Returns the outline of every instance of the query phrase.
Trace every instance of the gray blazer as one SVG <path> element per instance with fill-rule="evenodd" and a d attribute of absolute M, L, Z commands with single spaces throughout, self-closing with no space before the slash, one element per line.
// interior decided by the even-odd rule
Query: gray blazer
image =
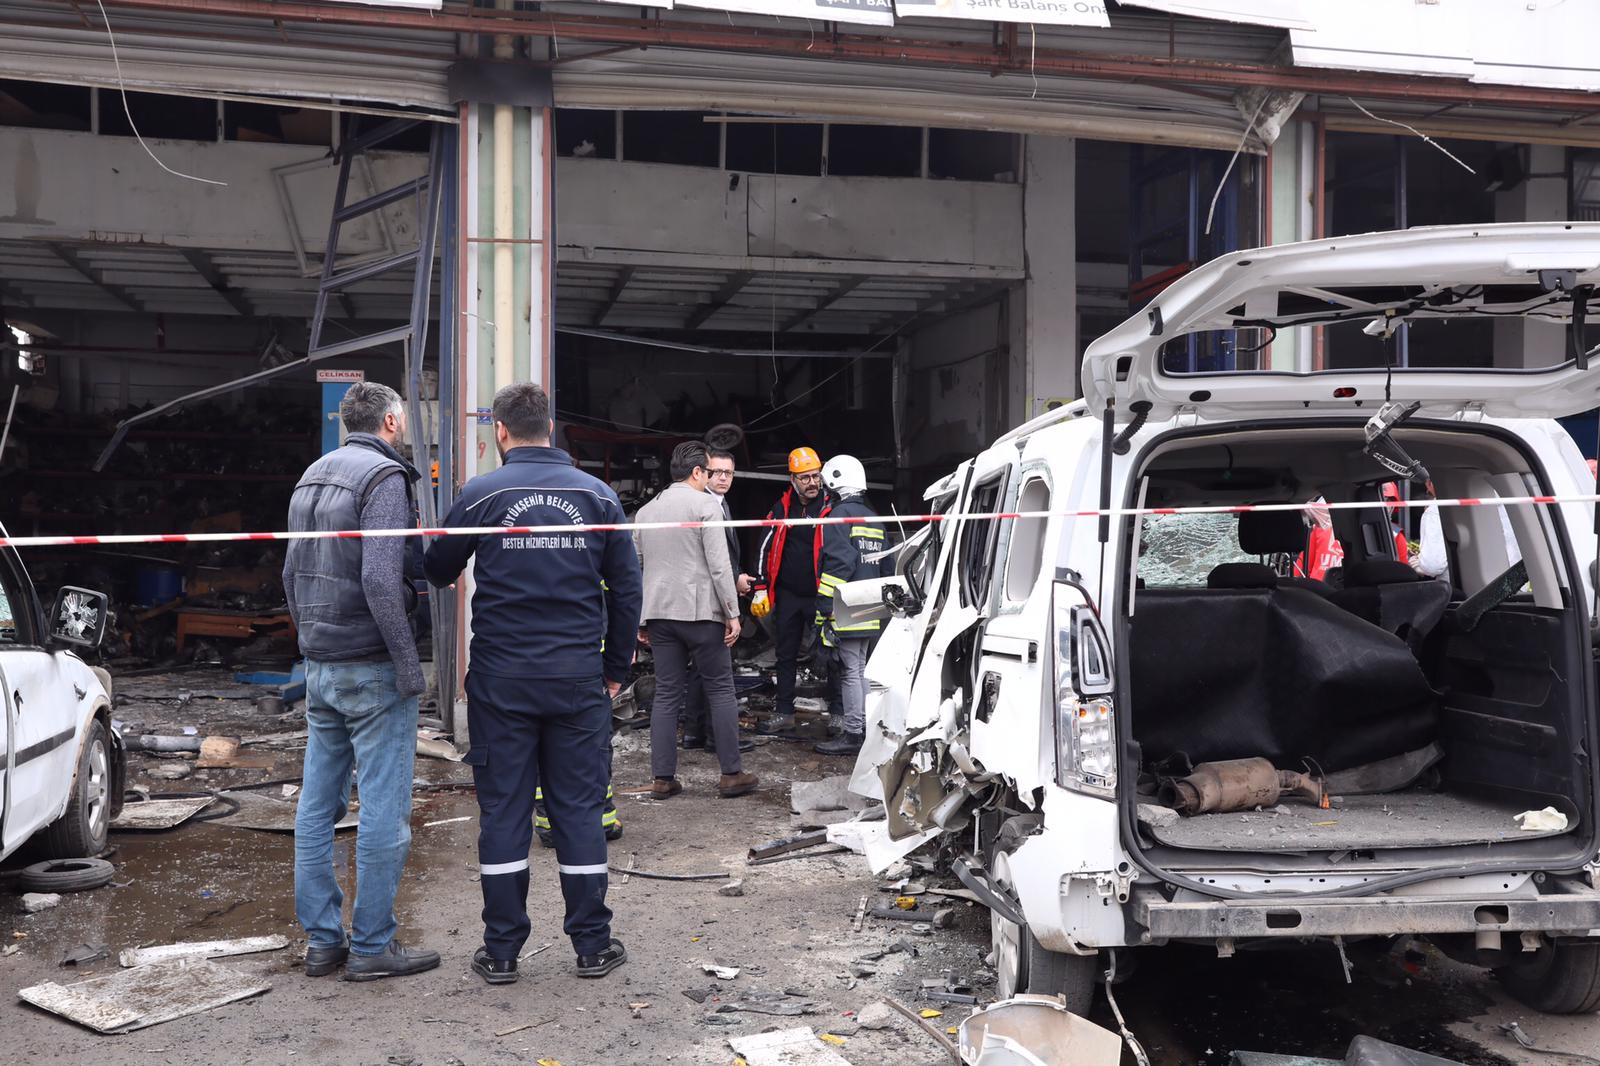
<path fill-rule="evenodd" d="M 696 530 L 641 530 L 634 533 L 644 580 L 642 620 L 665 619 L 684 621 L 721 621 L 739 616 L 738 600 L 725 531 L 719 527 Z M 681 482 L 673 484 L 637 512 L 636 522 L 720 521 L 725 516 L 721 498 L 712 492 L 699 492 Z"/>

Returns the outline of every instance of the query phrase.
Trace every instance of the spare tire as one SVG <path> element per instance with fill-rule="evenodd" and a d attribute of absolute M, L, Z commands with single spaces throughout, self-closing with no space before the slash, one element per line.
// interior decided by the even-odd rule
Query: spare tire
<path fill-rule="evenodd" d="M 112 881 L 115 872 L 112 863 L 100 859 L 80 858 L 49 860 L 33 864 L 22 869 L 19 879 L 21 887 L 27 891 L 59 893 L 88 890 L 104 886 Z"/>

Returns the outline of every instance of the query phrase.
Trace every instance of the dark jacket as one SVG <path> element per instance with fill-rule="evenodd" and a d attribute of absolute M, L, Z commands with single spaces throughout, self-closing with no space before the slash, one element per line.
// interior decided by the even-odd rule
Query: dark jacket
<path fill-rule="evenodd" d="M 641 612 L 642 582 L 633 542 L 627 531 L 589 532 L 566 534 L 450 536 L 433 539 L 424 558 L 428 581 L 441 588 L 454 582 L 475 554 L 471 671 L 504 678 L 552 678 L 626 680 L 632 662 Z M 527 446 L 510 449 L 501 468 L 468 481 L 444 522 L 447 527 L 509 527 L 623 523 L 626 517 L 612 488 L 574 467 L 568 453 L 552 447 Z"/>
<path fill-rule="evenodd" d="M 390 653 L 378 624 L 372 615 L 362 583 L 363 539 L 320 539 L 292 541 L 287 551 L 285 567 L 286 595 L 293 607 L 301 654 L 311 660 L 327 662 L 352 661 L 386 656 Z M 350 433 L 345 445 L 316 460 L 304 473 L 290 498 L 289 531 L 360 530 L 362 510 L 374 485 L 398 470 L 405 478 L 409 498 L 420 475 L 390 444 L 372 434 Z"/>
<path fill-rule="evenodd" d="M 824 536 L 817 589 L 819 614 L 831 616 L 834 610 L 833 598 L 839 586 L 852 581 L 867 580 L 882 576 L 878 560 L 867 560 L 867 555 L 883 551 L 885 547 L 885 531 L 863 494 L 844 496 L 830 508 L 830 516 L 868 519 L 862 522 L 821 527 Z M 836 632 L 852 634 L 876 633 L 882 626 L 878 619 L 851 626 L 835 626 Z"/>
<path fill-rule="evenodd" d="M 769 596 L 775 603 L 780 590 L 813 593 L 821 557 L 824 526 L 802 526 L 790 527 L 785 525 L 771 528 L 763 542 L 760 554 L 760 571 L 756 587 L 767 590 Z M 765 518 L 769 521 L 777 519 L 826 516 L 829 512 L 829 495 L 824 491 L 807 505 L 790 486 L 783 494 Z"/>

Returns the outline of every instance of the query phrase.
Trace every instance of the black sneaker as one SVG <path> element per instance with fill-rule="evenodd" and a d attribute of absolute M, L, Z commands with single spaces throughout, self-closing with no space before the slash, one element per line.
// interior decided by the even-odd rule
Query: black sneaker
<path fill-rule="evenodd" d="M 440 963 L 439 952 L 423 949 L 407 949 L 392 939 L 381 954 L 374 956 L 351 955 L 345 965 L 344 980 L 355 982 L 370 981 L 390 977 L 411 975 L 436 968 Z"/>
<path fill-rule="evenodd" d="M 348 942 L 343 945 L 334 947 L 308 946 L 304 962 L 304 972 L 306 976 L 317 977 L 329 974 L 345 963 L 349 954 Z"/>
<path fill-rule="evenodd" d="M 702 734 L 693 734 L 685 733 L 682 739 L 681 747 L 685 750 L 704 750 L 707 746 L 707 737 Z"/>
<path fill-rule="evenodd" d="M 491 956 L 486 947 L 481 947 L 476 951 L 471 964 L 471 969 L 491 985 L 501 985 L 515 983 L 518 979 L 518 963 L 516 959 L 497 959 Z"/>
<path fill-rule="evenodd" d="M 844 756 L 854 756 L 859 754 L 864 742 L 864 733 L 842 733 L 836 738 L 814 745 L 814 751 L 825 755 Z"/>
<path fill-rule="evenodd" d="M 577 975 L 582 978 L 599 978 L 605 976 L 628 961 L 628 957 L 625 948 L 620 940 L 612 938 L 607 947 L 598 953 L 577 956 Z"/>

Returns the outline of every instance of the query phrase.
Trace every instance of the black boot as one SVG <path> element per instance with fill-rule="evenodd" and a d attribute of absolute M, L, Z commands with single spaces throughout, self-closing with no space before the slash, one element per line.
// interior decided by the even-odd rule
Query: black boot
<path fill-rule="evenodd" d="M 838 737 L 814 745 L 814 751 L 825 755 L 844 756 L 855 756 L 859 754 L 864 742 L 864 733 L 841 733 Z"/>
<path fill-rule="evenodd" d="M 577 976 L 584 978 L 599 978 L 605 976 L 628 961 L 627 953 L 621 941 L 613 938 L 606 947 L 597 953 L 577 956 Z"/>
<path fill-rule="evenodd" d="M 471 964 L 472 970 L 479 975 L 490 985 L 500 985 L 514 983 L 518 978 L 518 963 L 516 959 L 497 959 L 491 956 L 486 947 L 481 947 L 476 951 Z"/>

